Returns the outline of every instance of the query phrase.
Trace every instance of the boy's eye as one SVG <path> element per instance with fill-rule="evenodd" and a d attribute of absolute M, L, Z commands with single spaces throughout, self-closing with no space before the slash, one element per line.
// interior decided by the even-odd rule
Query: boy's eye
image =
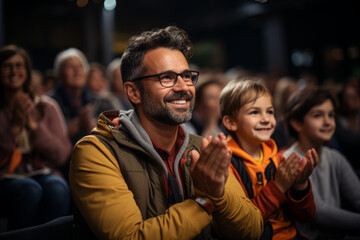
<path fill-rule="evenodd" d="M 335 118 L 335 113 L 330 113 L 329 116 L 331 118 Z"/>
<path fill-rule="evenodd" d="M 250 115 L 253 115 L 258 114 L 258 111 L 252 111 L 251 110 Z"/>
<path fill-rule="evenodd" d="M 268 109 L 267 114 L 272 115 L 274 114 L 274 111 L 273 110 L 269 110 Z"/>

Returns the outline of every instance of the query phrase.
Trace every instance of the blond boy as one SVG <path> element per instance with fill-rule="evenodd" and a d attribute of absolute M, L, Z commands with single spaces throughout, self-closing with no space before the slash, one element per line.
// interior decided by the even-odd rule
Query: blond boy
<path fill-rule="evenodd" d="M 274 130 L 276 122 L 274 115 L 274 110 L 271 93 L 264 86 L 254 79 L 235 81 L 229 82 L 222 91 L 220 97 L 220 105 L 223 125 L 229 133 L 228 146 L 233 152 L 230 168 L 244 188 L 247 195 L 260 210 L 266 224 L 263 234 L 263 239 L 303 239 L 293 222 L 294 219 L 304 221 L 310 218 L 315 213 L 315 208 L 310 183 L 308 179 L 318 161 L 317 152 L 313 149 L 307 151 L 306 156 L 302 159 L 296 154 L 292 154 L 286 159 L 278 154 L 275 142 L 270 138 Z"/>

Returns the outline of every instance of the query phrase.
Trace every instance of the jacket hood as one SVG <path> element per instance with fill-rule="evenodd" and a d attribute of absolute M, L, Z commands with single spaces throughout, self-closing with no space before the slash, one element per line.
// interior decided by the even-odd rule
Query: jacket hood
<path fill-rule="evenodd" d="M 236 141 L 230 136 L 229 136 L 227 140 L 228 144 L 228 147 L 232 150 L 233 154 L 240 157 L 245 161 L 253 162 L 252 158 L 250 155 L 240 148 Z M 275 140 L 270 139 L 266 142 L 262 142 L 261 146 L 262 146 L 263 153 L 263 157 L 264 159 L 275 158 L 275 157 L 277 154 L 277 147 L 274 141 Z"/>
<path fill-rule="evenodd" d="M 131 109 L 126 111 L 122 110 L 120 111 L 110 111 L 102 113 L 99 117 L 96 128 L 92 132 L 104 135 L 113 138 L 115 134 L 113 134 L 114 131 L 119 132 L 123 132 L 130 136 L 132 140 L 136 143 L 136 147 L 141 147 L 145 151 L 161 166 L 166 177 L 168 177 L 168 171 L 166 166 L 164 162 L 160 156 L 154 148 L 149 136 L 141 124 L 137 114 L 135 110 Z M 179 184 L 181 185 L 181 180 L 179 172 L 179 164 L 182 157 L 186 149 L 186 147 L 189 141 L 189 134 L 186 129 L 185 124 L 180 124 L 180 126 L 184 131 L 185 136 L 184 141 L 177 154 L 175 158 L 174 167 L 175 174 Z M 117 128 L 115 121 L 113 120 L 119 117 L 119 128 Z M 184 196 L 182 191 L 182 187 L 179 187 L 181 196 Z"/>

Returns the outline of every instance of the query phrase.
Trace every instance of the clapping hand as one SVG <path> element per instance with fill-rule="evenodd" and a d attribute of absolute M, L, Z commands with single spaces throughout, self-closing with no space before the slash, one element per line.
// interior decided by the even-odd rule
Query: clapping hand
<path fill-rule="evenodd" d="M 193 181 L 195 188 L 211 196 L 219 198 L 223 195 L 226 181 L 228 177 L 229 172 L 228 168 L 231 160 L 232 151 L 227 147 L 226 136 L 221 132 L 217 137 L 213 138 L 210 136 L 202 140 L 201 151 L 201 155 L 195 150 L 191 151 L 192 162 L 190 167 L 190 171 Z"/>

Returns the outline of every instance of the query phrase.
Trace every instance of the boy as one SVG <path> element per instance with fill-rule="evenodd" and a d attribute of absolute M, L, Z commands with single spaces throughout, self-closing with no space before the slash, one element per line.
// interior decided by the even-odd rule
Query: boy
<path fill-rule="evenodd" d="M 315 169 L 310 178 L 312 183 L 314 199 L 316 207 L 316 212 L 311 222 L 307 224 L 298 224 L 299 228 L 312 239 L 331 237 L 333 239 L 345 233 L 360 236 L 360 182 L 346 158 L 337 151 L 323 145 L 326 142 L 330 141 L 335 131 L 335 108 L 337 104 L 336 99 L 332 96 L 330 92 L 322 88 L 313 88 L 311 89 L 304 89 L 295 93 L 288 101 L 286 109 L 286 120 L 289 130 L 290 136 L 296 139 L 296 142 L 284 152 L 284 156 L 288 156 L 294 152 L 301 156 L 310 148 L 315 148 L 319 156 L 319 166 Z M 341 207 L 341 199 L 345 199 L 353 205 L 354 211 L 350 211 Z"/>
<path fill-rule="evenodd" d="M 265 225 L 262 239 L 302 239 L 293 222 L 293 218 L 302 221 L 309 219 L 315 211 L 312 193 L 308 178 L 319 160 L 314 149 L 308 150 L 302 161 L 298 155 L 292 154 L 287 160 L 278 155 L 276 144 L 271 138 L 276 123 L 271 93 L 261 84 L 251 79 L 242 81 L 231 81 L 223 89 L 220 96 L 220 105 L 223 124 L 229 133 L 228 146 L 233 153 L 230 169 L 244 188 L 247 195 L 261 211 Z"/>

